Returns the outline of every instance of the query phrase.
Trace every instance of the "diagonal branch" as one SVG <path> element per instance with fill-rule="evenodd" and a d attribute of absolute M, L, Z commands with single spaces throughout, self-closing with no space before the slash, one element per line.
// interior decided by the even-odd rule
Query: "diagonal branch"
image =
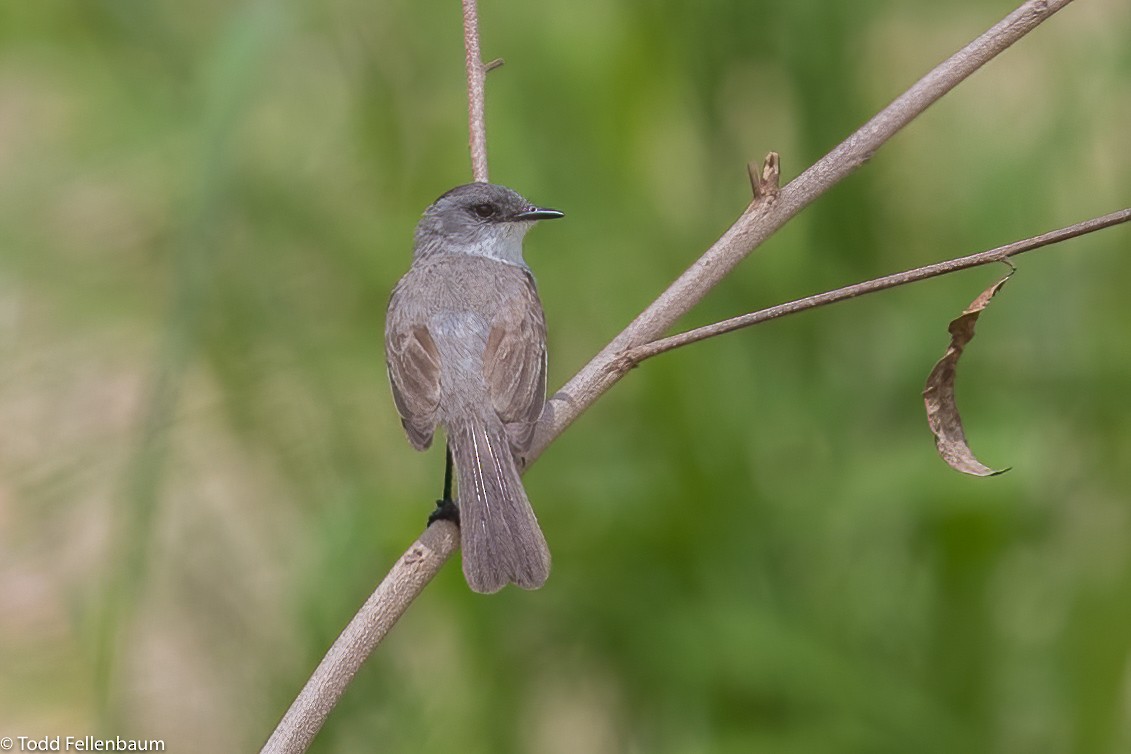
<path fill-rule="evenodd" d="M 428 527 L 400 558 L 330 648 L 263 748 L 260 754 L 293 754 L 306 751 L 362 664 L 391 629 L 458 546 L 458 528 L 450 521 L 438 521 Z"/>
<path fill-rule="evenodd" d="M 650 342 L 626 351 L 622 356 L 632 367 L 651 357 L 676 348 L 771 320 L 845 300 L 970 268 L 1004 260 L 1028 251 L 1052 245 L 1119 224 L 1131 221 L 1131 207 L 990 250 L 921 267 L 803 298 Z"/>

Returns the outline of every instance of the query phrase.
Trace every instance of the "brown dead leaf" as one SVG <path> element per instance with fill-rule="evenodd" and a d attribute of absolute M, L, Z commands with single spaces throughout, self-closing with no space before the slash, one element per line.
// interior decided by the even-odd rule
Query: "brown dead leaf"
<path fill-rule="evenodd" d="M 945 462 L 957 471 L 978 476 L 991 476 L 1003 473 L 1009 469 L 994 470 L 981 463 L 974 455 L 968 446 L 955 398 L 956 367 L 964 349 L 974 336 L 975 325 L 980 314 L 1012 275 L 1013 270 L 980 294 L 960 316 L 950 322 L 951 343 L 928 377 L 923 394 L 929 426 L 935 437 L 939 454 Z"/>

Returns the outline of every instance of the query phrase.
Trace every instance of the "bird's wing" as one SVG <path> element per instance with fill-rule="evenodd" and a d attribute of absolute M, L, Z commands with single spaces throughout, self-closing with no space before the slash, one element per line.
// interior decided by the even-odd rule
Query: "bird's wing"
<path fill-rule="evenodd" d="M 528 271 L 515 269 L 514 273 L 523 275 L 521 285 L 515 286 L 517 294 L 500 306 L 492 319 L 483 359 L 483 371 L 493 406 L 507 428 L 512 443 L 520 453 L 530 446 L 535 423 L 543 410 L 546 386 L 546 325 L 533 278 Z"/>
<path fill-rule="evenodd" d="M 393 307 L 390 307 L 390 323 L 386 335 L 386 353 L 389 376 L 395 403 L 410 441 L 418 449 L 422 450 L 430 446 L 436 423 L 436 416 L 440 395 L 440 360 L 436 344 L 425 324 L 407 324 L 400 326 L 396 323 Z"/>

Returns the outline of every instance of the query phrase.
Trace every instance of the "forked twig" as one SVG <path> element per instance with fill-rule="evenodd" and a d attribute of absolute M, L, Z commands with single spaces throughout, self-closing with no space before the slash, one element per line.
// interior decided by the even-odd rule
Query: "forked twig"
<path fill-rule="evenodd" d="M 1116 225 L 1131 221 L 1131 207 L 990 250 L 913 269 L 796 300 L 694 329 L 686 332 L 656 340 L 629 350 L 623 356 L 633 367 L 646 359 L 673 349 L 774 319 L 918 281 L 1007 259 L 1029 251 L 1048 246 Z"/>
<path fill-rule="evenodd" d="M 556 437 L 626 373 L 629 366 L 622 354 L 659 338 L 737 266 L 746 257 L 811 202 L 870 159 L 874 152 L 938 99 L 1066 5 L 1072 0 L 1029 0 L 983 34 L 941 63 L 816 163 L 775 194 L 757 196 L 736 222 L 684 273 L 584 367 L 551 400 L 539 424 L 527 462 L 532 462 Z"/>

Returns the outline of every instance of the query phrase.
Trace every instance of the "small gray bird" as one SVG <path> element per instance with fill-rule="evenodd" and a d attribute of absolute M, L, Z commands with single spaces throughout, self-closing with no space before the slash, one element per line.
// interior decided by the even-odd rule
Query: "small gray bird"
<path fill-rule="evenodd" d="M 430 446 L 437 424 L 445 429 L 456 472 L 464 573 L 471 590 L 484 593 L 496 592 L 510 581 L 525 589 L 539 588 L 548 579 L 550 552 L 520 480 L 518 461 L 531 445 L 534 428 L 545 404 L 546 370 L 546 334 L 544 316 L 532 274 L 523 258 L 522 239 L 536 221 L 563 217 L 560 211 L 536 207 L 508 187 L 474 182 L 448 191 L 427 208 L 415 231 L 413 263 L 393 291 L 387 312 L 385 347 L 394 400 L 411 444 L 420 451 Z"/>

